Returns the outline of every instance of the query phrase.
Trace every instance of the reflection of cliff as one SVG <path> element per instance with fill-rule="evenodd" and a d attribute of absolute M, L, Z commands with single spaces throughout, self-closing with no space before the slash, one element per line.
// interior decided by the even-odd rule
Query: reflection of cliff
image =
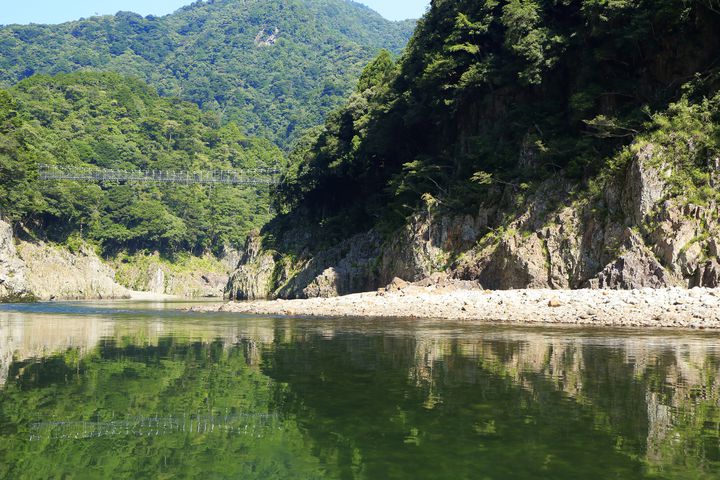
<path fill-rule="evenodd" d="M 43 357 L 71 349 L 77 349 L 83 354 L 96 347 L 102 338 L 110 335 L 112 331 L 112 323 L 106 320 L 91 317 L 47 316 L 33 316 L 9 313 L 0 316 L 0 388 L 5 384 L 10 366 L 14 360 L 20 360 Z"/>
<path fill-rule="evenodd" d="M 566 396 L 596 412 L 598 421 L 621 438 L 635 436 L 637 444 L 644 448 L 647 461 L 651 464 L 672 464 L 679 445 L 692 450 L 702 449 L 697 433 L 714 426 L 711 438 L 720 439 L 720 372 L 716 346 L 712 339 L 626 336 L 600 339 L 580 336 L 548 335 L 532 331 L 515 334 L 501 334 L 464 337 L 460 339 L 419 339 L 410 377 L 419 385 L 428 384 L 428 403 L 439 402 L 436 369 L 452 363 L 457 352 L 464 356 L 477 359 L 481 368 L 511 380 L 532 395 L 548 384 Z M 466 380 L 469 373 L 461 372 Z"/>
<path fill-rule="evenodd" d="M 262 341 L 272 339 L 272 330 L 263 326 L 187 322 L 177 318 L 161 322 L 108 321 L 95 348 L 91 335 L 64 336 L 62 332 L 49 333 L 48 345 L 59 348 L 60 354 L 49 352 L 29 361 L 11 364 L 11 377 L 0 397 L 0 478 L 73 478 L 79 473 L 94 478 L 231 478 L 254 479 L 283 478 L 316 479 L 325 477 L 294 422 L 275 413 L 274 402 L 277 387 L 254 366 Z M 15 331 L 16 345 L 32 344 L 24 335 L 33 330 L 33 321 L 29 319 L 28 331 Z M 92 326 L 98 320 L 65 318 L 70 324 Z M 79 357 L 65 348 L 71 341 L 79 349 L 91 349 Z M 50 318 L 39 318 L 39 326 Z M 28 348 L 24 354 L 36 354 Z"/>
<path fill-rule="evenodd" d="M 608 464 L 607 470 L 586 478 L 633 478 L 633 468 L 654 468 L 668 473 L 677 464 L 699 477 L 710 468 L 707 459 L 717 457 L 720 419 L 719 362 L 714 338 L 573 333 L 566 330 L 450 327 L 420 321 L 403 323 L 284 320 L 181 316 L 60 316 L 0 313 L 0 377 L 5 384 L 9 370 L 12 376 L 4 391 L 8 409 L 36 396 L 21 412 L 26 423 L 39 420 L 35 405 L 50 405 L 49 411 L 74 412 L 76 398 L 86 398 L 92 409 L 69 420 L 92 418 L 101 411 L 90 432 L 117 426 L 131 416 L 166 419 L 180 411 L 205 415 L 242 409 L 263 413 L 277 410 L 286 418 L 297 418 L 302 436 L 295 437 L 325 464 L 338 466 L 344 478 L 386 478 L 387 451 L 415 468 L 418 478 L 474 478 L 481 458 L 486 468 L 523 463 L 532 478 L 552 459 L 577 459 L 577 465 Z M 549 478 L 572 478 L 572 462 L 549 465 Z M 62 356 L 69 349 L 81 353 L 76 375 L 75 355 Z M 65 403 L 57 409 L 59 386 Z M 508 478 L 507 472 L 499 472 L 495 478 Z M 445 458 L 459 459 L 452 466 Z M 112 416 L 123 411 L 123 420 Z"/>
<path fill-rule="evenodd" d="M 271 344 L 275 338 L 272 326 L 266 325 L 213 324 L 186 322 L 181 323 L 170 320 L 157 319 L 152 321 L 138 320 L 117 321 L 107 317 L 58 315 L 37 315 L 14 313 L 1 313 L 0 318 L 0 389 L 5 385 L 11 365 L 15 361 L 40 359 L 72 349 L 78 351 L 81 357 L 93 350 L 103 342 L 111 342 L 118 345 L 155 346 L 164 338 L 176 338 L 195 341 L 208 342 L 220 340 L 227 349 L 246 340 L 249 344 L 248 353 L 248 364 L 259 364 L 261 353 L 260 345 Z"/>

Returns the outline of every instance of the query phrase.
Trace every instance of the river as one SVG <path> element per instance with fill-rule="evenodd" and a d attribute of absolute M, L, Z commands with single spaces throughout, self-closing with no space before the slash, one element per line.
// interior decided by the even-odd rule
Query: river
<path fill-rule="evenodd" d="M 716 333 L 663 331 L 481 326 L 446 321 L 404 320 L 274 318 L 185 312 L 188 303 L 113 302 L 0 305 L 0 479 L 80 478 L 329 479 L 560 479 L 720 478 L 720 344 Z"/>

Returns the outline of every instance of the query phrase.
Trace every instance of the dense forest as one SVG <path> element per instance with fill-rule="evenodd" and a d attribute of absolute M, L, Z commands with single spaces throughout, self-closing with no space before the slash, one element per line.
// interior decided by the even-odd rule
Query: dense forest
<path fill-rule="evenodd" d="M 55 74 L 83 70 L 112 71 L 141 78 L 157 89 L 161 95 L 179 97 L 193 102 L 214 115 L 221 123 L 236 122 L 250 134 L 260 135 L 286 148 L 304 129 L 322 123 L 325 114 L 341 105 L 345 100 L 364 65 L 383 47 L 399 54 L 416 26 L 414 21 L 390 22 L 363 5 L 343 0 L 216 0 L 198 1 L 168 16 L 157 17 L 121 12 L 114 16 L 94 17 L 58 25 L 13 25 L 0 28 L 0 86 L 8 87 L 36 73 Z"/>
<path fill-rule="evenodd" d="M 268 188 L 207 187 L 194 185 L 169 186 L 114 184 L 99 185 L 76 182 L 43 182 L 38 179 L 37 164 L 59 164 L 100 168 L 190 170 L 280 168 L 284 160 L 283 152 L 270 141 L 247 136 L 234 122 L 220 125 L 213 112 L 204 112 L 192 103 L 160 97 L 155 90 L 142 82 L 110 73 L 72 73 L 53 77 L 36 75 L 7 90 L 0 90 L 0 208 L 5 218 L 51 240 L 72 244 L 86 240 L 102 247 L 107 255 L 123 250 L 157 250 L 171 256 L 178 252 L 206 253 L 241 243 L 249 230 L 259 228 L 271 217 Z"/>
<path fill-rule="evenodd" d="M 303 258 L 358 233 L 373 231 L 390 237 L 420 211 L 449 216 L 492 210 L 472 241 L 478 245 L 501 229 L 516 230 L 507 219 L 534 212 L 539 201 L 572 202 L 582 197 L 597 199 L 626 180 L 631 162 L 648 143 L 656 147 L 652 160 L 672 172 L 666 181 L 691 204 L 702 205 L 718 197 L 708 160 L 720 156 L 720 36 L 720 15 L 714 1 L 672 2 L 661 0 L 578 0 L 434 1 L 402 52 L 412 22 L 391 23 L 361 5 L 341 0 L 230 1 L 197 2 L 165 18 L 143 17 L 124 13 L 52 26 L 11 26 L 0 28 L 0 80 L 9 86 L 0 103 L 2 213 L 15 222 L 57 240 L 85 239 L 100 245 L 108 255 L 122 250 L 202 253 L 240 244 L 250 230 L 260 227 L 281 212 L 266 229 L 269 251 Z M 34 172 L 39 162 L 134 168 L 203 169 L 284 166 L 284 180 L 271 199 L 264 190 L 187 187 L 170 188 L 38 183 Z M 596 251 L 588 271 L 604 267 L 622 240 L 615 227 L 642 229 L 650 245 L 655 242 L 641 221 L 610 226 L 607 244 Z M 595 203 L 603 218 L 628 216 L 599 201 Z M 275 240 L 295 235 L 303 244 L 291 252 Z M 536 222 L 520 227 L 526 239 L 546 220 L 537 215 Z M 710 237 L 708 232 L 697 230 L 692 238 Z M 681 278 L 694 276 L 687 266 Z"/>
<path fill-rule="evenodd" d="M 375 226 L 392 232 L 420 208 L 440 208 L 448 212 L 476 212 L 481 205 L 497 203 L 510 194 L 519 202 L 545 180 L 560 177 L 576 183 L 580 190 L 590 191 L 599 184 L 590 181 L 622 169 L 630 159 L 632 142 L 647 136 L 672 148 L 672 161 L 680 166 L 673 177 L 678 189 L 704 196 L 717 194 L 706 187 L 709 173 L 704 168 L 705 159 L 720 148 L 720 97 L 715 94 L 720 83 L 720 36 L 720 17 L 714 1 L 683 2 L 622 0 L 609 2 L 594 0 L 518 0 L 500 1 L 436 0 L 416 31 L 403 57 L 396 63 L 388 52 L 382 52 L 364 71 L 356 89 L 344 107 L 330 115 L 324 127 L 309 131 L 294 151 L 288 179 L 276 199 L 278 209 L 290 214 L 277 220 L 274 231 L 281 231 L 302 217 L 308 225 L 321 225 L 317 238 L 329 243 Z"/>

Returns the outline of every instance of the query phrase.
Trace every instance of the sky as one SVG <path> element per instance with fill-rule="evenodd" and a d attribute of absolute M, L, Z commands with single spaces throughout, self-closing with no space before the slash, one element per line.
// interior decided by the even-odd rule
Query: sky
<path fill-rule="evenodd" d="M 23 0 L 19 1 L 5 0 L 0 8 L 0 25 L 36 23 L 59 23 L 100 14 L 113 14 L 120 10 L 136 12 L 142 15 L 162 15 L 170 13 L 185 5 L 190 4 L 194 0 Z M 400 20 L 410 18 L 418 18 L 423 15 L 430 0 L 356 0 L 361 3 L 366 4 L 387 18 L 393 20 Z"/>

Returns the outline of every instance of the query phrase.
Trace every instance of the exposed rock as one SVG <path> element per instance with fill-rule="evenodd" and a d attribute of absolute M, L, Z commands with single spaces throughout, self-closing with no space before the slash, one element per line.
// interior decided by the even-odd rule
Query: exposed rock
<path fill-rule="evenodd" d="M 562 306 L 562 302 L 557 298 L 553 298 L 548 302 L 548 306 L 553 308 L 557 308 Z"/>
<path fill-rule="evenodd" d="M 671 201 L 665 201 L 657 220 L 657 225 L 650 235 L 654 252 L 664 265 L 667 265 L 677 273 L 685 275 L 693 275 L 695 268 L 694 264 L 702 253 L 697 246 L 688 252 L 691 241 L 696 238 L 698 234 L 702 229 L 700 222 L 694 218 L 686 216 L 681 208 Z"/>
<path fill-rule="evenodd" d="M 385 290 L 389 292 L 399 291 L 405 288 L 409 285 L 409 283 L 402 279 L 398 277 L 396 277 L 386 286 Z"/>
<path fill-rule="evenodd" d="M 124 298 L 129 296 L 129 291 L 114 281 L 114 271 L 104 263 L 91 249 L 84 247 L 77 253 L 72 253 L 66 249 L 41 242 L 21 242 L 18 246 L 18 253 L 26 265 L 27 288 L 36 297 L 43 300 L 58 299 L 95 299 Z"/>
<path fill-rule="evenodd" d="M 387 284 L 395 275 L 412 281 L 417 281 L 446 268 L 450 257 L 449 252 L 468 250 L 480 238 L 487 225 L 489 212 L 481 210 L 477 216 L 464 215 L 459 217 L 433 216 L 426 214 L 417 215 L 384 246 L 380 264 L 380 284 Z"/>
<path fill-rule="evenodd" d="M 444 286 L 457 283 L 459 281 L 454 279 L 450 278 L 448 274 L 443 272 L 436 272 L 421 280 L 413 283 L 415 285 L 425 287 L 440 286 Z"/>
<path fill-rule="evenodd" d="M 303 290 L 302 298 L 328 298 L 340 295 L 341 288 L 340 284 L 341 280 L 337 270 L 333 267 L 329 267 L 311 281 Z"/>
<path fill-rule="evenodd" d="M 198 269 L 178 270 L 157 261 L 139 265 L 115 263 L 115 267 L 124 269 L 123 281 L 127 285 L 121 285 L 116 278 L 116 272 L 111 265 L 103 260 L 89 246 L 83 246 L 75 253 L 64 247 L 37 240 L 16 242 L 10 224 L 0 220 L 0 301 L 10 301 L 64 299 L 93 299 L 128 298 L 134 290 L 188 297 L 222 297 L 229 276 L 225 273 Z"/>
<path fill-rule="evenodd" d="M 172 271 L 165 272 L 165 282 L 164 294 L 189 298 L 206 298 L 211 297 L 222 298 L 230 275 L 226 274 L 200 270 L 196 271 L 190 271 L 176 272 Z"/>
<path fill-rule="evenodd" d="M 647 144 L 641 147 L 625 173 L 625 179 L 608 181 L 601 198 L 574 197 L 571 183 L 553 178 L 545 181 L 517 206 L 517 186 L 495 187 L 493 208 L 480 210 L 477 215 L 451 216 L 426 212 L 414 216 L 407 225 L 384 241 L 374 232 L 358 235 L 334 247 L 313 255 L 304 248 L 309 241 L 297 231 L 288 251 L 301 252 L 299 261 L 283 258 L 281 265 L 275 266 L 276 259 L 257 260 L 263 253 L 256 254 L 235 273 L 229 291 L 257 291 L 264 297 L 297 298 L 322 297 L 377 290 L 398 276 L 418 286 L 438 287 L 430 278 L 439 272 L 447 278 L 493 289 L 568 289 L 588 288 L 621 289 L 700 286 L 717 284 L 717 264 L 706 259 L 718 257 L 720 224 L 718 205 L 690 205 L 682 197 L 668 197 L 667 168 L 657 161 L 661 146 Z"/>
<path fill-rule="evenodd" d="M 162 268 L 156 265 L 151 265 L 149 268 L 148 275 L 150 279 L 147 286 L 147 291 L 155 293 L 164 294 L 166 285 L 165 284 L 165 274 Z"/>
<path fill-rule="evenodd" d="M 667 271 L 658 261 L 637 234 L 627 229 L 622 250 L 617 259 L 608 265 L 598 274 L 597 279 L 589 281 L 589 285 L 594 288 L 620 289 L 659 288 L 680 285 L 680 280 Z"/>
<path fill-rule="evenodd" d="M 225 290 L 225 297 L 234 300 L 245 300 L 268 299 L 273 295 L 273 274 L 277 265 L 273 255 L 267 252 L 261 251 L 261 238 L 256 235 L 250 235 L 246 243 L 245 250 L 236 269 L 230 277 Z"/>
<path fill-rule="evenodd" d="M 525 238 L 520 235 L 516 235 L 501 240 L 499 244 L 487 259 L 487 264 L 483 265 L 479 278 L 480 283 L 487 288 L 496 289 L 545 288 L 550 286 L 548 280 L 548 258 L 543 241 L 536 234 Z"/>
<path fill-rule="evenodd" d="M 132 290 L 190 298 L 207 297 L 222 297 L 229 277 L 222 261 L 209 255 L 200 259 L 189 259 L 189 263 L 182 262 L 172 263 L 162 258 L 158 251 L 150 255 L 139 254 L 129 258 L 121 257 L 110 262 L 110 266 L 114 267 L 116 272 L 116 280 L 124 286 Z"/>
<path fill-rule="evenodd" d="M 12 229 L 11 225 L 4 221 L 0 220 L 0 302 L 5 301 L 9 301 L 20 300 L 32 297 L 26 282 L 26 268 L 25 264 L 18 256 Z"/>
<path fill-rule="evenodd" d="M 708 240 L 708 254 L 712 257 L 716 258 L 720 257 L 720 239 L 717 234 Z"/>
<path fill-rule="evenodd" d="M 225 267 L 226 272 L 232 272 L 238 267 L 243 255 L 239 250 L 229 245 L 225 245 L 219 259 Z"/>
<path fill-rule="evenodd" d="M 626 178 L 624 196 L 626 203 L 625 209 L 634 225 L 643 225 L 647 216 L 652 212 L 658 202 L 665 197 L 667 186 L 659 170 L 650 166 L 656 152 L 660 147 L 653 144 L 645 144 L 640 150 L 631 164 Z"/>
<path fill-rule="evenodd" d="M 697 268 L 690 283 L 690 287 L 699 287 L 716 288 L 720 287 L 720 265 L 717 260 L 714 258 L 707 261 L 703 264 L 697 267 Z"/>
<path fill-rule="evenodd" d="M 374 231 L 366 234 L 358 235 L 342 243 L 336 247 L 326 250 L 310 260 L 302 271 L 292 277 L 279 290 L 277 295 L 281 298 L 312 298 L 318 296 L 327 297 L 374 290 L 379 287 L 378 282 L 379 274 L 377 265 L 381 250 L 381 238 Z"/>

